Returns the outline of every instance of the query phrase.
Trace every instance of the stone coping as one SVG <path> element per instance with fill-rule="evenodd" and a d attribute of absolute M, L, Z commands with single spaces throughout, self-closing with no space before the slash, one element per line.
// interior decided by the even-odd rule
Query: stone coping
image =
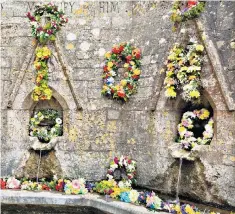
<path fill-rule="evenodd" d="M 146 209 L 145 207 L 119 201 L 110 199 L 106 201 L 104 196 L 99 195 L 95 193 L 90 193 L 83 195 L 67 195 L 57 192 L 51 192 L 43 191 L 37 192 L 22 190 L 0 190 L 1 196 L 0 194 L 1 203 L 8 204 L 22 204 L 45 205 L 55 205 L 60 206 L 58 205 L 75 206 L 83 206 L 92 207 L 100 210 L 106 212 L 114 214 L 149 214 L 154 213 Z M 166 212 L 153 212 L 157 214 L 157 213 L 166 214 Z"/>

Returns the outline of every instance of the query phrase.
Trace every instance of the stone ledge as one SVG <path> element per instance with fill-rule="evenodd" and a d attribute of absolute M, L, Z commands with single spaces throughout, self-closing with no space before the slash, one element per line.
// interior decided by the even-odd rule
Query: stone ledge
<path fill-rule="evenodd" d="M 181 144 L 179 143 L 175 143 L 168 147 L 168 148 L 170 151 L 172 157 L 180 159 L 180 158 L 185 159 L 190 161 L 194 161 L 202 156 L 202 153 L 210 146 L 208 145 L 196 145 L 191 151 L 187 151 L 181 148 Z"/>
<path fill-rule="evenodd" d="M 29 137 L 30 144 L 30 148 L 34 150 L 40 150 L 44 151 L 53 150 L 51 149 L 55 148 L 56 144 L 60 142 L 65 140 L 66 139 L 62 136 L 63 137 L 56 137 L 52 139 L 51 140 L 49 143 L 41 143 L 38 139 L 37 137 Z"/>
<path fill-rule="evenodd" d="M 48 192 L 44 191 L 38 192 L 33 192 L 21 190 L 1 190 L 0 195 L 1 203 L 6 204 L 18 204 L 48 205 L 58 205 L 79 206 L 83 206 L 92 207 L 100 210 L 106 212 L 114 214 L 150 214 L 153 212 L 148 210 L 144 207 L 118 201 L 109 199 L 111 201 L 106 201 L 104 196 L 99 195 L 94 193 L 89 193 L 85 195 L 66 195 L 61 193 L 55 192 Z M 159 213 L 166 214 L 166 212 L 155 212 L 156 214 Z"/>

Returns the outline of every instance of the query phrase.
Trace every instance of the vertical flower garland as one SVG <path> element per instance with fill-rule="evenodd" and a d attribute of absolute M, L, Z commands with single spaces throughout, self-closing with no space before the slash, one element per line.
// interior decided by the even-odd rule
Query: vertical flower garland
<path fill-rule="evenodd" d="M 196 103 L 200 103 L 200 86 L 201 88 L 200 78 L 202 66 L 202 58 L 204 47 L 196 42 L 197 41 L 190 40 L 189 44 L 185 48 L 179 45 L 180 44 L 175 44 L 168 57 L 167 60 L 165 69 L 162 70 L 166 72 L 166 78 L 165 76 L 164 84 L 166 89 L 165 93 L 166 97 L 171 98 L 175 98 L 177 95 L 177 90 L 181 90 L 183 99 L 188 102 Z"/>
<path fill-rule="evenodd" d="M 57 6 L 51 3 L 41 5 L 36 5 L 32 16 L 28 11 L 27 16 L 30 21 L 31 26 L 32 30 L 32 34 L 37 40 L 41 46 L 36 49 L 35 56 L 34 66 L 37 72 L 36 81 L 36 85 L 32 94 L 33 101 L 46 100 L 51 100 L 52 92 L 48 85 L 48 67 L 47 62 L 51 55 L 51 50 L 45 45 L 49 41 L 54 41 L 56 38 L 56 34 L 61 28 L 64 24 L 68 22 L 68 19 L 64 16 L 64 12 L 62 10 L 58 10 Z M 45 15 L 46 22 L 43 26 L 41 23 L 41 17 Z"/>
<path fill-rule="evenodd" d="M 140 49 L 133 46 L 129 43 L 122 43 L 118 45 L 114 45 L 111 52 L 107 52 L 105 55 L 106 60 L 105 65 L 103 68 L 103 76 L 104 83 L 103 88 L 101 93 L 106 96 L 127 101 L 129 97 L 133 94 L 137 92 L 138 79 L 140 78 L 141 70 L 140 71 L 141 61 L 140 63 L 141 54 Z M 125 72 L 124 75 L 124 79 L 121 80 L 120 83 L 115 85 L 115 81 L 114 79 L 117 75 L 119 67 L 124 67 Z"/>
<path fill-rule="evenodd" d="M 33 92 L 32 97 L 34 101 L 43 100 L 50 100 L 52 95 L 52 91 L 51 90 L 48 86 L 48 67 L 47 62 L 51 55 L 51 50 L 46 46 L 37 48 L 35 52 L 36 58 L 34 62 L 34 68 L 35 68 L 37 72 L 36 81 L 36 85 Z"/>

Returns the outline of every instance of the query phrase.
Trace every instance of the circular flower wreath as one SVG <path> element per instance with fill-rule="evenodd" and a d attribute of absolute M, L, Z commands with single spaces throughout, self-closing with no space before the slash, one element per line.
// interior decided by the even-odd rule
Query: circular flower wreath
<path fill-rule="evenodd" d="M 210 118 L 209 119 L 210 113 L 207 109 L 203 108 L 200 110 L 188 111 L 183 114 L 180 125 L 179 123 L 178 125 L 178 129 L 179 137 L 178 142 L 182 143 L 182 148 L 188 150 L 190 150 L 197 144 L 205 145 L 210 143 L 212 139 L 214 131 L 213 130 L 213 126 L 214 122 L 212 117 Z M 208 120 L 208 121 L 204 127 L 205 131 L 202 134 L 202 139 L 201 137 L 195 138 L 194 135 L 193 131 L 189 131 L 194 128 L 194 122 L 197 120 Z"/>
<path fill-rule="evenodd" d="M 47 41 L 50 40 L 54 41 L 55 39 L 56 33 L 61 29 L 59 28 L 69 21 L 68 20 L 64 15 L 64 13 L 62 10 L 58 10 L 58 6 L 55 5 L 51 3 L 47 3 L 49 4 L 40 5 L 36 5 L 35 7 L 36 8 L 32 16 L 29 11 L 27 14 L 28 19 L 29 18 L 32 30 L 32 35 L 42 43 Z M 40 24 L 41 18 L 41 16 L 44 14 L 48 15 L 49 20 L 48 21 L 43 27 L 41 23 Z"/>
<path fill-rule="evenodd" d="M 192 0 L 188 0 L 187 3 L 184 8 L 181 8 L 181 1 L 176 0 L 174 4 L 173 5 L 171 12 L 171 21 L 172 21 L 176 24 L 182 22 L 198 17 L 205 7 L 205 1 Z"/>
<path fill-rule="evenodd" d="M 114 179 L 114 173 L 116 169 L 124 169 L 124 170 L 126 174 L 126 178 L 122 178 L 122 180 L 118 182 L 118 186 L 121 188 L 122 187 L 131 187 L 131 185 L 136 183 L 136 178 L 135 180 L 136 172 L 136 163 L 135 161 L 130 159 L 127 157 L 121 156 L 120 158 L 116 157 L 114 159 L 110 164 L 110 168 L 108 170 L 107 178 L 110 180 Z"/>
<path fill-rule="evenodd" d="M 119 99 L 126 101 L 131 95 L 137 92 L 138 79 L 140 78 L 141 70 L 140 71 L 141 61 L 140 63 L 141 54 L 140 49 L 133 46 L 129 43 L 121 43 L 121 44 L 113 46 L 112 51 L 105 54 L 106 61 L 103 70 L 103 76 L 104 83 L 103 88 L 101 93 L 106 96 Z M 118 69 L 123 66 L 125 70 L 124 79 L 121 80 L 119 84 L 114 84 L 115 82 L 114 77 L 118 74 Z"/>
<path fill-rule="evenodd" d="M 54 137 L 63 135 L 62 134 L 62 120 L 59 116 L 59 114 L 57 110 L 49 109 L 44 109 L 46 110 L 41 110 L 37 112 L 36 111 L 34 115 L 30 120 L 30 124 L 29 128 L 30 136 L 34 136 L 39 138 L 42 142 L 48 142 Z M 52 126 L 48 125 L 44 127 L 39 127 L 40 123 L 44 120 L 47 120 L 52 122 Z"/>

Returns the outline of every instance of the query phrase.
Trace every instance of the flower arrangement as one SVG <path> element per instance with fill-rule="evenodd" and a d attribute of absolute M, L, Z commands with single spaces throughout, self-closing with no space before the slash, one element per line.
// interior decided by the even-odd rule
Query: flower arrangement
<path fill-rule="evenodd" d="M 51 188 L 47 187 L 46 189 L 45 184 L 43 185 L 39 183 L 28 180 L 24 181 L 21 185 L 21 190 L 37 191 L 44 190 L 42 189 L 48 190 Z"/>
<path fill-rule="evenodd" d="M 103 88 L 101 93 L 106 96 L 127 101 L 129 97 L 133 94 L 137 92 L 137 87 L 141 72 L 140 68 L 141 64 L 140 60 L 141 58 L 141 54 L 140 49 L 133 46 L 129 43 L 121 43 L 118 45 L 114 45 L 111 52 L 107 52 L 105 55 L 106 62 L 103 68 L 103 76 L 102 76 L 104 83 Z M 114 79 L 117 75 L 119 67 L 124 67 L 125 72 L 124 75 L 124 79 L 121 80 L 119 84 L 115 84 L 115 80 Z"/>
<path fill-rule="evenodd" d="M 212 139 L 213 135 L 213 117 L 209 118 L 210 114 L 210 113 L 207 109 L 203 108 L 199 110 L 189 111 L 185 112 L 182 117 L 181 122 L 178 126 L 179 139 L 177 140 L 182 144 L 182 148 L 186 150 L 190 150 L 197 144 L 205 145 L 210 143 Z M 194 122 L 197 120 L 208 120 L 208 121 L 204 127 L 205 131 L 202 134 L 202 138 L 200 137 L 196 138 L 194 137 L 194 133 L 192 130 L 194 127 Z"/>
<path fill-rule="evenodd" d="M 32 97 L 34 101 L 43 100 L 50 100 L 52 95 L 52 91 L 48 86 L 48 69 L 47 62 L 51 55 L 51 51 L 47 46 L 41 47 L 43 48 L 38 47 L 35 52 L 36 58 L 34 62 L 34 66 L 37 72 L 36 81 L 36 85 L 32 94 Z"/>
<path fill-rule="evenodd" d="M 203 11 L 205 7 L 205 1 L 192 0 L 188 0 L 184 6 L 184 7 L 181 6 L 182 2 L 178 0 L 176 0 L 173 5 L 170 18 L 172 22 L 174 22 L 175 29 L 179 23 L 196 18 L 200 15 Z"/>
<path fill-rule="evenodd" d="M 153 192 L 139 192 L 136 190 L 128 188 L 122 188 L 118 187 L 117 182 L 113 180 L 103 180 L 94 184 L 90 182 L 87 182 L 82 178 L 72 180 L 68 179 L 59 179 L 55 176 L 52 181 L 47 181 L 44 179 L 40 179 L 39 183 L 29 179 L 23 178 L 19 180 L 13 177 L 8 178 L 0 178 L 1 185 L 1 189 L 18 189 L 32 191 L 58 191 L 67 194 L 84 194 L 94 191 L 103 194 L 109 195 L 113 198 L 128 203 L 133 203 L 139 205 L 143 205 L 147 208 L 151 210 L 163 210 L 173 214 L 203 214 L 197 207 L 186 204 L 181 205 L 179 204 L 173 204 L 169 202 L 164 202 Z M 220 213 L 209 212 L 205 212 L 208 214 L 218 214 Z M 93 187 L 93 190 L 88 188 Z"/>
<path fill-rule="evenodd" d="M 1 178 L 0 181 L 0 185 L 1 189 L 6 189 L 6 182 L 7 184 L 6 179 L 2 178 Z"/>
<path fill-rule="evenodd" d="M 7 179 L 6 186 L 7 189 L 20 189 L 20 180 L 17 179 L 13 177 L 11 177 Z"/>
<path fill-rule="evenodd" d="M 47 3 L 49 4 L 37 5 L 35 6 L 35 10 L 32 16 L 28 11 L 27 16 L 30 21 L 31 26 L 32 30 L 32 34 L 41 44 L 45 45 L 49 41 L 54 41 L 56 34 L 64 24 L 68 22 L 68 19 L 64 16 L 64 12 L 62 10 L 58 10 L 57 6 L 51 3 Z M 51 50 L 46 46 L 38 47 L 35 52 L 36 58 L 34 62 L 34 66 L 37 72 L 36 81 L 36 85 L 33 90 L 32 97 L 34 101 L 45 100 L 50 100 L 52 95 L 52 90 L 48 86 L 48 69 L 47 62 L 51 55 Z M 41 23 L 41 17 L 45 15 L 47 20 L 46 21 L 43 26 Z"/>
<path fill-rule="evenodd" d="M 182 97 L 185 101 L 195 103 L 200 103 L 200 75 L 202 67 L 202 56 L 204 48 L 203 46 L 199 44 L 194 40 L 190 39 L 190 41 L 185 48 L 179 45 L 180 44 L 175 44 L 168 57 L 167 60 L 165 69 L 162 70 L 166 72 L 166 78 L 165 76 L 164 84 L 166 89 L 165 93 L 166 97 L 171 98 L 175 98 L 177 95 L 177 90 L 182 90 Z"/>
<path fill-rule="evenodd" d="M 95 185 L 94 191 L 95 191 L 101 194 L 105 194 L 109 195 L 114 192 L 113 189 L 114 188 L 118 187 L 117 186 L 117 182 L 115 180 L 111 179 L 112 180 L 103 180 L 99 182 L 98 181 Z"/>
<path fill-rule="evenodd" d="M 88 193 L 88 189 L 85 186 L 85 180 L 81 178 L 80 179 L 76 179 L 71 181 L 70 180 L 66 180 L 65 183 L 64 190 L 66 194 L 73 194 L 77 195 L 78 194 L 84 194 Z"/>
<path fill-rule="evenodd" d="M 151 192 L 151 193 L 147 195 L 146 202 L 146 207 L 148 207 L 152 209 L 159 210 L 157 209 L 162 209 L 162 200 L 153 192 Z"/>
<path fill-rule="evenodd" d="M 180 205 L 181 204 L 176 204 L 172 206 L 171 211 L 172 214 L 184 214 L 182 213 L 187 214 L 201 214 L 201 213 L 197 207 L 189 205 L 190 204 L 186 204 Z"/>
<path fill-rule="evenodd" d="M 49 40 L 54 41 L 55 39 L 56 34 L 61 28 L 64 24 L 68 22 L 68 20 L 65 16 L 63 11 L 62 10 L 58 10 L 58 6 L 55 5 L 51 3 L 47 3 L 49 4 L 37 5 L 35 6 L 35 10 L 32 16 L 28 11 L 27 16 L 30 21 L 31 26 L 32 30 L 32 35 L 41 43 L 45 43 Z M 41 23 L 41 17 L 46 14 L 47 21 L 44 26 Z"/>
<path fill-rule="evenodd" d="M 118 182 L 118 186 L 122 188 L 123 187 L 131 187 L 133 183 L 134 185 L 136 182 L 135 176 L 136 174 L 136 163 L 135 161 L 130 159 L 127 157 L 121 156 L 120 158 L 116 156 L 110 164 L 110 169 L 109 167 L 107 177 L 110 181 L 111 180 L 114 178 L 114 174 L 115 170 L 120 169 L 124 170 L 126 175 L 125 175 L 124 179 L 122 176 L 122 180 Z"/>
<path fill-rule="evenodd" d="M 45 142 L 49 142 L 53 137 L 60 136 L 62 135 L 62 122 L 63 122 L 59 115 L 58 111 L 51 109 L 42 109 L 44 110 L 37 111 L 35 112 L 33 117 L 30 119 L 29 130 L 30 136 L 38 137 L 39 139 Z M 52 127 L 50 126 L 39 127 L 40 123 L 45 120 L 48 120 L 53 122 L 53 126 Z"/>

